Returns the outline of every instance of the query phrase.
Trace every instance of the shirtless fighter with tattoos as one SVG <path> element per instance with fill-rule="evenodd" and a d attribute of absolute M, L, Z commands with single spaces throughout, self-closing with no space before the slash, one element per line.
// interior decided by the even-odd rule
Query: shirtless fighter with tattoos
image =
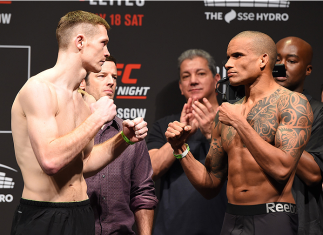
<path fill-rule="evenodd" d="M 236 234 L 286 235 L 297 234 L 297 211 L 291 189 L 298 161 L 310 137 L 313 114 L 309 103 L 304 95 L 290 91 L 277 84 L 272 76 L 272 70 L 276 61 L 277 55 L 275 43 L 268 35 L 258 32 L 250 31 L 244 31 L 233 38 L 230 42 L 227 49 L 227 56 L 228 60 L 225 66 L 232 85 L 244 85 L 246 96 L 235 104 L 224 103 L 220 106 L 213 126 L 211 146 L 204 166 L 196 160 L 189 151 L 189 146 L 185 144 L 186 138 L 192 128 L 185 123 L 171 122 L 165 134 L 191 183 L 204 197 L 209 198 L 215 197 L 227 178 L 227 190 L 228 204 L 221 235 Z M 192 104 L 193 116 L 195 111 L 195 104 Z"/>
<path fill-rule="evenodd" d="M 128 147 L 130 142 L 142 141 L 147 134 L 146 122 L 139 118 L 132 121 L 128 120 L 123 122 L 123 131 L 107 141 L 93 148 L 93 138 L 105 122 L 112 120 L 116 114 L 116 107 L 111 99 L 103 97 L 90 105 L 84 101 L 78 90 L 79 85 L 88 72 L 101 72 L 101 67 L 109 53 L 107 46 L 109 39 L 107 32 L 109 25 L 104 19 L 92 13 L 81 11 L 68 12 L 60 21 L 56 31 L 59 49 L 57 62 L 55 66 L 36 75 L 28 80 L 19 92 L 12 106 L 12 132 L 17 162 L 21 170 L 24 182 L 24 187 L 21 200 L 14 215 L 11 234 L 54 235 L 94 235 L 94 215 L 87 194 L 87 186 L 84 178 L 96 174 Z"/>

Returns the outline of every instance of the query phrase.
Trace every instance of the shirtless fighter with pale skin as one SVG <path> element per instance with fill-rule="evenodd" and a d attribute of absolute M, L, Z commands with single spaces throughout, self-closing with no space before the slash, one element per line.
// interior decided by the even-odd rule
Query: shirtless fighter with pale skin
<path fill-rule="evenodd" d="M 108 141 L 100 145 L 93 147 L 93 138 L 104 123 L 113 119 L 116 114 L 116 107 L 111 99 L 104 97 L 90 105 L 84 101 L 81 94 L 77 92 L 79 85 L 88 72 L 99 72 L 109 53 L 107 46 L 109 39 L 107 32 L 109 26 L 105 20 L 94 14 L 81 11 L 67 13 L 60 21 L 56 31 L 59 48 L 57 63 L 53 68 L 44 71 L 29 79 L 19 92 L 12 106 L 12 132 L 17 162 L 23 175 L 24 185 L 21 202 L 16 212 L 12 229 L 12 234 L 79 234 L 94 234 L 94 222 L 93 213 L 88 202 L 87 187 L 84 178 L 95 174 L 116 158 L 129 145 L 120 133 Z M 146 122 L 139 118 L 132 121 L 128 120 L 123 122 L 124 135 L 132 142 L 142 141 L 147 134 Z M 66 210 L 74 211 L 72 215 Z M 60 213 L 55 214 L 56 208 Z M 47 211 L 47 207 L 54 211 Z M 34 210 L 35 214 L 28 214 Z M 76 209 L 80 210 L 77 216 Z"/>
<path fill-rule="evenodd" d="M 277 55 L 275 43 L 268 35 L 259 32 L 245 31 L 234 37 L 230 42 L 227 49 L 227 56 L 228 60 L 225 66 L 232 85 L 244 85 L 246 96 L 235 104 L 224 103 L 220 106 L 213 126 L 211 146 L 204 166 L 200 163 L 188 152 L 180 162 L 187 176 L 196 189 L 207 198 L 215 197 L 227 178 L 227 190 L 228 204 L 221 235 L 231 234 L 259 234 L 264 235 L 269 234 L 282 235 L 297 234 L 297 215 L 295 203 L 291 190 L 297 164 L 299 159 L 310 136 L 313 117 L 312 110 L 305 96 L 301 94 L 287 90 L 276 83 L 272 76 L 272 70 L 276 61 Z M 186 145 L 184 144 L 191 128 L 183 123 L 173 122 L 169 126 L 165 134 L 175 153 L 185 155 Z"/>

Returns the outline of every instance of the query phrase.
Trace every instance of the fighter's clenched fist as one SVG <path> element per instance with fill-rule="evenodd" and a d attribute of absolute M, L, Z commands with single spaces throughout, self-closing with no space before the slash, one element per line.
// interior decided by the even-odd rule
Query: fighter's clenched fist
<path fill-rule="evenodd" d="M 185 123 L 181 123 L 177 121 L 175 121 L 170 123 L 169 122 L 167 130 L 165 133 L 165 135 L 167 140 L 171 145 L 173 149 L 177 148 L 183 145 L 188 137 L 191 130 L 191 126 L 186 125 Z"/>
<path fill-rule="evenodd" d="M 116 105 L 115 105 L 113 100 L 106 96 L 103 97 L 102 97 L 96 102 L 91 104 L 91 111 L 96 114 L 101 118 L 103 123 L 102 125 L 107 122 L 112 120 L 116 115 L 117 114 L 116 109 Z"/>
<path fill-rule="evenodd" d="M 138 117 L 133 120 L 127 120 L 123 121 L 123 131 L 124 133 L 131 142 L 138 142 L 144 139 L 147 135 L 148 130 L 146 121 L 144 121 L 142 117 Z"/>
<path fill-rule="evenodd" d="M 233 126 L 238 123 L 240 119 L 246 119 L 245 114 L 245 106 L 241 104 L 234 104 L 234 105 L 227 102 L 224 102 L 219 108 L 218 110 L 219 114 L 219 121 L 226 125 Z"/>

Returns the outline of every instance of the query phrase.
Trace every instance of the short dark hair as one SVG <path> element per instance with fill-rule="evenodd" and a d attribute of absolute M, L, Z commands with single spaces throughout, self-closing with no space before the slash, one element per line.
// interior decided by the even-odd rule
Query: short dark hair
<path fill-rule="evenodd" d="M 115 63 L 116 66 L 117 64 L 116 58 L 111 55 L 109 56 L 107 56 L 105 61 L 111 61 Z"/>
<path fill-rule="evenodd" d="M 117 64 L 116 58 L 111 55 L 109 56 L 107 56 L 105 60 L 106 61 L 110 61 L 115 63 L 116 66 Z M 84 78 L 87 85 L 89 85 L 89 83 L 88 78 L 89 74 L 88 72 L 85 78 Z"/>

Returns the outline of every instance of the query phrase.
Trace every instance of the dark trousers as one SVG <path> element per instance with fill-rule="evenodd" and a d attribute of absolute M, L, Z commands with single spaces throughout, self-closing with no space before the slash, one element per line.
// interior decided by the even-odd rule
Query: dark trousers
<path fill-rule="evenodd" d="M 14 215 L 11 232 L 11 235 L 84 235 L 95 235 L 94 216 L 93 211 L 88 200 L 77 202 L 58 203 L 34 201 L 30 200 L 21 199 L 20 203 L 17 208 Z"/>
<path fill-rule="evenodd" d="M 298 225 L 298 218 L 295 204 L 285 203 L 270 203 L 258 205 L 247 206 L 233 205 L 228 203 L 227 209 L 224 220 L 221 232 L 221 235 L 297 235 Z"/>

